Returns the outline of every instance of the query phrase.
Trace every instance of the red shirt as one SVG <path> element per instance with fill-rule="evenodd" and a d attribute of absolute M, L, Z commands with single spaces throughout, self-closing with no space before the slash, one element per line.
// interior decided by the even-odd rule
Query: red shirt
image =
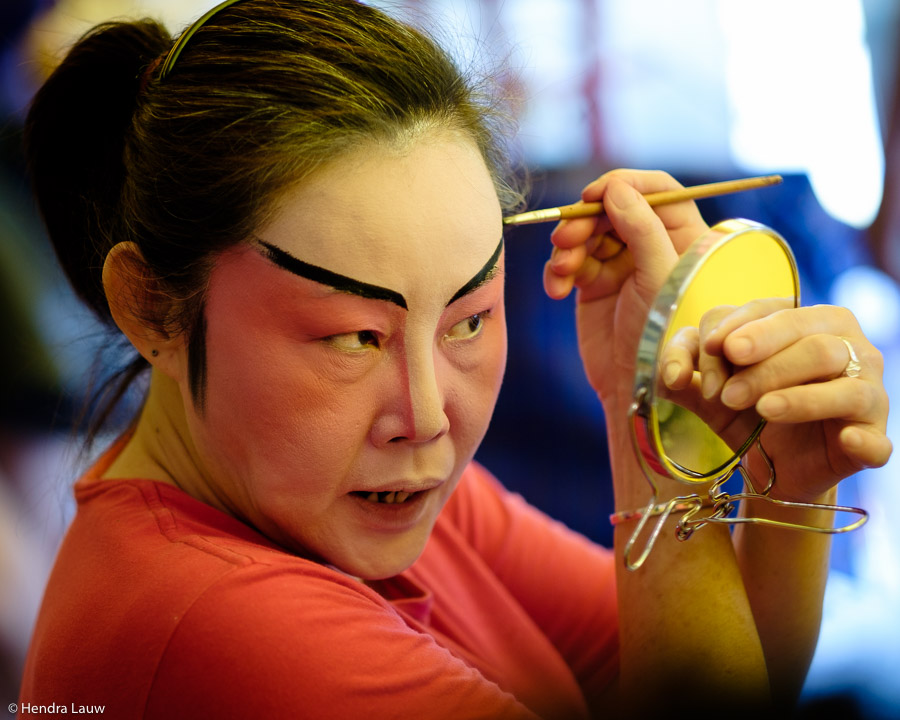
<path fill-rule="evenodd" d="M 423 554 L 409 570 L 389 580 L 365 584 L 335 570 L 284 551 L 246 525 L 168 485 L 145 480 L 98 480 L 115 455 L 115 448 L 74 487 L 79 509 L 62 545 L 45 596 L 26 663 L 20 703 L 71 707 L 101 705 L 109 718 L 417 718 L 584 718 L 600 710 L 600 697 L 617 673 L 617 620 L 612 554 L 551 520 L 502 487 L 480 465 L 470 465 L 440 517 Z"/>

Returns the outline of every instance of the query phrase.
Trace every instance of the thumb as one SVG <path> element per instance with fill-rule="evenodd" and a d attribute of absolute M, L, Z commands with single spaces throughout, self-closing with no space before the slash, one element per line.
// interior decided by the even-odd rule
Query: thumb
<path fill-rule="evenodd" d="M 652 302 L 678 260 L 678 256 L 664 224 L 642 196 L 634 187 L 620 179 L 614 178 L 609 181 L 603 200 L 604 209 L 618 237 L 629 248 L 634 264 L 635 280 L 639 294 L 648 304 Z"/>

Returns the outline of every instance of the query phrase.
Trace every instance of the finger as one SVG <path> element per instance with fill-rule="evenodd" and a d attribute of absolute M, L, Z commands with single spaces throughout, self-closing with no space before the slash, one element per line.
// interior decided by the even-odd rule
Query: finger
<path fill-rule="evenodd" d="M 583 244 L 567 248 L 555 247 L 551 253 L 550 264 L 552 271 L 559 275 L 577 274 L 588 257 L 593 257 L 601 261 L 609 259 L 621 252 L 624 247 L 623 243 L 610 234 L 602 234 L 590 238 Z"/>
<path fill-rule="evenodd" d="M 550 238 L 554 246 L 562 248 L 576 247 L 585 243 L 592 237 L 603 234 L 609 231 L 611 227 L 609 219 L 604 215 L 590 217 L 576 218 L 560 222 L 551 233 Z"/>
<path fill-rule="evenodd" d="M 616 234 L 627 246 L 633 258 L 636 276 L 635 280 L 638 291 L 646 302 L 650 304 L 679 258 L 663 223 L 639 192 L 629 184 L 613 177 L 608 183 L 604 197 L 605 209 Z"/>
<path fill-rule="evenodd" d="M 667 173 L 656 170 L 639 170 L 622 168 L 609 171 L 587 185 L 583 190 L 581 195 L 583 202 L 601 202 L 611 180 L 624 180 L 634 187 L 639 193 L 644 194 L 680 189 L 684 186 Z"/>
<path fill-rule="evenodd" d="M 708 311 L 701 317 L 699 332 L 701 338 L 698 365 L 701 377 L 701 392 L 704 399 L 709 400 L 717 396 L 721 391 L 731 372 L 731 367 L 723 355 L 708 352 L 705 338 L 710 334 L 710 329 L 718 326 L 722 318 L 729 316 L 736 309 L 732 306 L 718 306 Z"/>
<path fill-rule="evenodd" d="M 561 275 L 554 272 L 550 260 L 545 263 L 543 275 L 543 284 L 545 292 L 550 298 L 558 300 L 566 298 L 571 292 L 574 286 L 575 277 L 573 274 Z"/>
<path fill-rule="evenodd" d="M 765 298 L 751 301 L 739 307 L 733 309 L 731 313 L 720 316 L 716 325 L 710 324 L 709 330 L 704 339 L 704 348 L 707 353 L 719 355 L 723 354 L 724 341 L 729 335 L 750 322 L 766 317 L 782 310 L 792 309 L 794 305 L 794 298 Z M 737 335 L 732 341 L 732 349 L 736 345 Z M 741 345 L 738 341 L 737 346 Z"/>
<path fill-rule="evenodd" d="M 834 335 L 818 334 L 802 338 L 785 349 L 762 361 L 736 372 L 726 382 L 721 394 L 722 403 L 733 409 L 742 409 L 752 406 L 766 393 L 795 386 L 818 382 L 839 377 L 847 366 L 848 356 L 847 348 L 842 339 Z"/>
<path fill-rule="evenodd" d="M 611 259 L 602 262 L 592 257 L 587 260 L 584 269 L 575 276 L 575 286 L 579 288 L 579 302 L 587 302 L 601 298 L 618 292 L 627 278 L 634 273 L 634 264 L 632 256 L 626 248 Z"/>
<path fill-rule="evenodd" d="M 626 249 L 624 243 L 612 234 L 606 233 L 599 238 L 596 246 L 591 253 L 593 256 L 602 261 L 611 259 Z"/>
<path fill-rule="evenodd" d="M 858 323 L 852 313 L 847 309 L 833 306 L 819 305 L 778 311 L 764 317 L 746 322 L 724 338 L 724 353 L 731 362 L 740 365 L 751 365 L 775 354 L 806 336 L 817 334 L 826 334 L 849 337 L 861 360 L 868 357 L 874 349 L 862 335 Z M 844 347 L 844 360 L 849 357 Z"/>
<path fill-rule="evenodd" d="M 867 467 L 882 467 L 887 463 L 892 453 L 892 444 L 889 438 L 882 432 L 874 428 L 850 425 L 840 430 L 839 439 L 843 452 L 858 464 L 860 469 Z"/>
<path fill-rule="evenodd" d="M 841 377 L 830 381 L 792 387 L 765 394 L 756 402 L 756 410 L 765 420 L 781 423 L 801 423 L 825 420 L 844 420 L 848 422 L 861 423 L 883 430 L 886 416 L 887 396 L 880 386 L 857 379 Z"/>
<path fill-rule="evenodd" d="M 677 331 L 665 346 L 660 355 L 660 362 L 661 374 L 664 384 L 671 390 L 682 390 L 690 386 L 693 378 L 693 372 L 699 350 L 699 329 L 689 326 Z"/>
<path fill-rule="evenodd" d="M 544 287 L 548 295 L 555 299 L 564 298 L 570 293 L 573 287 L 586 288 L 603 274 L 603 282 L 589 292 L 590 297 L 600 297 L 620 288 L 625 276 L 630 273 L 634 266 L 629 259 L 624 259 L 603 272 L 602 265 L 610 262 L 625 251 L 624 244 L 612 235 L 603 235 L 589 239 L 585 244 L 571 248 L 561 248 L 555 247 L 544 270 Z"/>
<path fill-rule="evenodd" d="M 562 276 L 576 274 L 589 254 L 589 246 L 584 244 L 570 248 L 565 248 L 553 247 L 549 261 L 551 270 L 556 274 Z"/>
<path fill-rule="evenodd" d="M 617 169 L 607 173 L 588 185 L 582 192 L 582 199 L 587 202 L 606 201 L 605 196 L 613 182 L 624 182 L 634 187 L 641 196 L 653 193 L 682 189 L 684 186 L 667 173 L 660 171 L 647 171 L 624 169 Z M 707 227 L 695 203 L 691 201 L 656 206 L 653 210 L 671 234 L 671 241 L 679 254 L 683 253 L 687 248 Z M 608 208 L 605 216 L 609 216 Z"/>
<path fill-rule="evenodd" d="M 738 449 L 746 440 L 761 420 L 756 412 L 734 412 L 717 401 L 705 401 L 701 395 L 699 373 L 692 371 L 690 380 L 682 389 L 670 389 L 664 385 L 657 387 L 657 399 L 665 399 L 699 418 L 734 450 Z"/>

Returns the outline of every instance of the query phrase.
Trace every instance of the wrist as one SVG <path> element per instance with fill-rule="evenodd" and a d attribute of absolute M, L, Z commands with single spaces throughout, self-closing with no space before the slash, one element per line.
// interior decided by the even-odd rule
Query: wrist
<path fill-rule="evenodd" d="M 829 528 L 835 525 L 835 511 L 828 507 L 804 507 L 804 505 L 817 506 L 834 506 L 837 500 L 837 488 L 835 487 L 814 498 L 799 500 L 778 492 L 777 483 L 767 497 L 776 502 L 769 502 L 762 499 L 747 499 L 741 503 L 740 516 L 750 517 L 793 524 L 798 524 L 818 528 Z M 751 493 L 756 492 L 748 488 Z"/>

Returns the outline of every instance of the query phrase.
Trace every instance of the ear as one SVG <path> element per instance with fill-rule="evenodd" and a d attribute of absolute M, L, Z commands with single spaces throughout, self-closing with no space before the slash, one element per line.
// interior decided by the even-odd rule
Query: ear
<path fill-rule="evenodd" d="M 123 242 L 114 246 L 106 256 L 102 273 L 102 282 L 113 320 L 142 356 L 154 367 L 175 380 L 182 378 L 186 369 L 184 334 L 170 334 L 165 326 L 165 319 L 168 315 L 173 301 L 160 288 L 158 282 L 149 270 L 140 250 L 134 242 Z"/>

